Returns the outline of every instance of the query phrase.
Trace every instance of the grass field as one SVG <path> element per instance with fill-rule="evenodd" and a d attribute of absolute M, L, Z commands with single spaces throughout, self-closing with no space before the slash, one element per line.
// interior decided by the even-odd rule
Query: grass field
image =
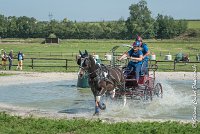
<path fill-rule="evenodd" d="M 194 21 L 191 20 L 189 21 L 188 22 L 188 29 L 200 29 L 200 20 L 192 20 Z"/>
<path fill-rule="evenodd" d="M 12 75 L 12 74 L 0 73 L 0 76 L 8 76 Z"/>
<path fill-rule="evenodd" d="M 56 44 L 51 44 L 29 43 L 12 43 L 14 42 L 0 44 L 0 49 L 3 49 L 7 51 L 8 54 L 12 48 L 16 57 L 18 51 L 20 50 L 24 53 L 25 57 L 24 64 L 24 70 L 29 71 L 62 71 L 73 72 L 78 70 L 78 66 L 76 64 L 76 55 L 78 55 L 80 50 L 82 51 L 87 50 L 91 54 L 98 54 L 100 57 L 100 59 L 104 59 L 104 55 L 107 53 L 112 54 L 110 50 L 115 46 L 123 44 L 132 44 L 133 41 L 129 40 L 63 40 L 60 45 Z M 160 41 L 156 40 L 146 40 L 147 43 L 151 52 L 156 54 L 156 60 L 165 60 L 165 55 L 170 54 L 172 55 L 173 60 L 178 52 L 189 54 L 190 61 L 196 61 L 196 55 L 200 53 L 200 42 L 198 41 L 164 40 Z M 32 70 L 31 66 L 32 62 L 30 58 L 50 58 L 69 59 L 67 65 L 70 66 L 67 71 L 65 67 L 63 67 L 67 64 L 65 60 L 34 60 L 34 65 L 42 66 L 46 65 L 53 66 L 64 66 L 62 67 L 37 67 Z M 186 64 L 177 64 L 177 71 L 188 71 L 192 70 L 191 64 Z M 117 54 L 121 54 L 129 49 L 128 47 L 120 47 L 116 52 Z M 164 68 L 169 68 L 166 66 L 173 66 L 167 63 L 168 64 L 160 65 L 159 68 L 161 71 L 165 71 Z M 109 61 L 104 61 L 103 64 L 109 64 Z M 17 65 L 17 60 L 14 60 L 14 64 Z M 200 69 L 199 64 L 198 69 L 199 71 L 199 67 Z M 13 69 L 15 68 L 17 67 L 13 67 Z"/>
<path fill-rule="evenodd" d="M 82 119 L 67 120 L 65 119 L 59 119 L 34 118 L 32 117 L 24 118 L 16 116 L 11 116 L 4 113 L 0 113 L 0 134 L 37 134 L 35 133 L 44 134 L 62 134 L 66 133 L 73 134 L 120 134 L 135 134 L 155 134 L 159 133 L 166 134 L 189 134 L 187 133 L 195 134 L 199 134 L 200 130 L 200 123 L 196 124 L 198 126 L 195 128 L 192 127 L 192 123 L 169 122 L 137 122 L 133 123 L 129 122 L 113 123 L 106 123 L 99 119 L 95 121 L 90 121 Z"/>

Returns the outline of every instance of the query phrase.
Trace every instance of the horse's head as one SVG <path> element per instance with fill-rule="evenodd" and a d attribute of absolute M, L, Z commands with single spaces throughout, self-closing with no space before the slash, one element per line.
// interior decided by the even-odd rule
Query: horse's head
<path fill-rule="evenodd" d="M 78 59 L 77 58 L 77 63 L 80 67 L 78 74 L 81 78 L 84 74 L 84 73 L 88 71 L 88 70 L 91 66 L 91 61 L 87 51 L 85 49 L 85 53 L 83 53 L 79 50 L 80 55 Z"/>

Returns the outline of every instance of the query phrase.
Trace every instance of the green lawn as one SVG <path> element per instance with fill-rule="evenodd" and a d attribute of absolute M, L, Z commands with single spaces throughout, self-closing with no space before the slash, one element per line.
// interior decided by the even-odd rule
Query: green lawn
<path fill-rule="evenodd" d="M 200 123 L 196 124 L 198 126 L 195 128 L 192 127 L 192 123 L 169 122 L 134 122 L 136 123 L 131 122 L 109 123 L 103 122 L 103 121 L 99 119 L 91 121 L 83 119 L 75 119 L 71 120 L 63 119 L 55 119 L 39 118 L 27 117 L 29 118 L 24 118 L 17 116 L 11 116 L 7 114 L 3 113 L 0 113 L 0 134 L 37 134 L 35 133 L 42 134 L 62 134 L 66 133 L 73 134 L 126 134 L 177 134 L 187 134 L 189 133 L 194 134 L 198 134 L 200 131 Z"/>
<path fill-rule="evenodd" d="M 200 20 L 195 20 L 193 21 L 188 21 L 188 29 L 200 29 Z"/>
<path fill-rule="evenodd" d="M 86 50 L 91 54 L 95 53 L 99 55 L 101 59 L 104 59 L 104 55 L 107 53 L 111 54 L 111 50 L 114 46 L 124 44 L 132 44 L 133 40 L 63 40 L 60 45 L 56 44 L 50 45 L 52 44 L 29 43 L 12 43 L 0 44 L 0 49 L 3 49 L 7 51 L 7 54 L 12 48 L 16 57 L 18 51 L 21 50 L 25 55 L 24 66 L 24 70 L 29 71 L 66 71 L 70 72 L 73 71 L 77 72 L 78 68 L 75 60 L 79 50 L 83 51 Z M 189 54 L 191 61 L 196 61 L 196 54 L 200 54 L 200 50 L 199 46 L 200 42 L 198 41 L 164 40 L 146 40 L 147 43 L 151 52 L 156 54 L 156 60 L 164 60 L 166 54 L 171 54 L 174 60 L 176 53 L 180 52 Z M 30 58 L 51 58 L 70 59 L 67 63 L 69 67 L 67 71 L 65 67 L 37 67 L 32 70 L 31 66 L 32 62 Z M 43 66 L 52 66 L 56 65 L 61 66 L 66 66 L 66 60 L 39 60 L 34 60 L 34 65 Z M 180 66 L 181 72 L 185 69 L 190 72 L 191 68 L 191 64 L 184 65 L 186 64 L 177 64 L 177 72 Z M 122 47 L 117 50 L 117 54 L 121 54 L 129 49 L 126 47 Z M 164 68 L 168 65 L 160 65 L 160 70 L 165 72 Z M 109 64 L 109 61 L 104 61 L 103 64 Z M 15 59 L 14 63 L 16 66 L 17 62 Z M 14 70 L 17 67 L 13 67 Z M 200 69 L 199 64 L 198 69 L 199 71 L 199 67 Z"/>
<path fill-rule="evenodd" d="M 0 73 L 0 76 L 8 76 L 13 75 L 13 74 Z"/>

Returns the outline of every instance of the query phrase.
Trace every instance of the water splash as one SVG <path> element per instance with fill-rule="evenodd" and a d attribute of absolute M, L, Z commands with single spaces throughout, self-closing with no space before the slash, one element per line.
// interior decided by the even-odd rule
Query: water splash
<path fill-rule="evenodd" d="M 151 102 L 131 100 L 127 100 L 127 104 L 124 108 L 123 105 L 123 100 L 113 101 L 108 100 L 106 103 L 107 104 L 107 108 L 105 112 L 104 111 L 103 116 L 111 117 L 132 118 L 171 118 L 175 119 L 179 118 L 190 119 L 192 115 L 192 110 L 191 99 L 192 101 L 191 95 L 191 91 L 186 89 L 183 89 L 186 91 L 182 91 L 179 89 L 174 88 L 171 84 L 166 81 L 161 81 L 163 88 L 163 98 L 158 98 L 155 96 Z"/>
<path fill-rule="evenodd" d="M 0 91 L 0 108 L 8 111 L 12 111 L 22 113 L 44 113 L 48 115 L 52 113 L 58 115 L 63 115 L 80 116 L 88 118 L 91 117 L 94 112 L 94 102 L 92 94 L 90 90 L 91 89 L 77 90 L 76 87 L 66 86 L 68 85 L 66 81 L 62 82 L 54 83 L 46 83 L 34 85 L 34 84 L 24 86 L 6 87 Z M 129 118 L 130 119 L 191 119 L 193 110 L 192 103 L 192 95 L 193 93 L 189 82 L 177 81 L 172 82 L 163 80 L 159 82 L 162 83 L 163 91 L 163 98 L 158 98 L 154 97 L 152 101 L 143 101 L 127 99 L 127 102 L 125 106 L 123 106 L 123 100 L 113 100 L 109 98 L 104 100 L 107 106 L 106 110 L 101 112 L 100 117 L 104 118 L 118 118 L 121 120 Z M 33 98 L 28 98 L 28 102 L 26 97 L 31 97 Z M 197 113 L 200 113 L 200 110 L 198 109 Z"/>

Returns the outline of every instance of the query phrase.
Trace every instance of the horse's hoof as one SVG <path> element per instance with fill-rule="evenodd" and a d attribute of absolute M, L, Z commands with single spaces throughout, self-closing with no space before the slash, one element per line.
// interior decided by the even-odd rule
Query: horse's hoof
<path fill-rule="evenodd" d="M 106 108 L 106 104 L 104 103 L 100 104 L 99 103 L 99 107 L 101 110 L 105 110 Z"/>

